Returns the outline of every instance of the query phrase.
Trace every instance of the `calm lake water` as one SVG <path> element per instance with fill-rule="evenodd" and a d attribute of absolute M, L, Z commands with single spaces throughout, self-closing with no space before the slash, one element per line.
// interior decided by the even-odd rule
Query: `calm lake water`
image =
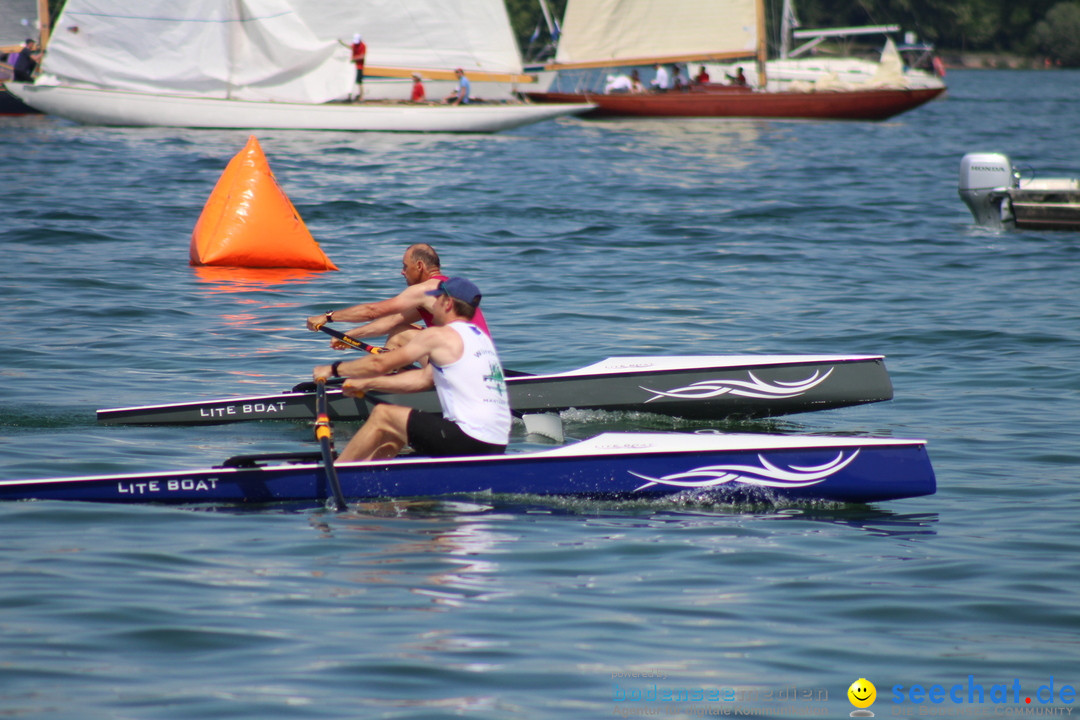
<path fill-rule="evenodd" d="M 976 228 L 956 192 L 959 159 L 970 150 L 998 150 L 1046 175 L 1080 175 L 1080 72 L 951 72 L 949 97 L 884 123 L 561 120 L 491 137 L 257 132 L 279 181 L 340 272 L 265 275 L 194 270 L 187 264 L 189 233 L 222 170 L 249 132 L 86 128 L 47 118 L 0 121 L 7 182 L 0 238 L 0 478 L 37 477 L 206 466 L 235 453 L 313 448 L 310 426 L 275 422 L 212 428 L 98 427 L 94 409 L 285 389 L 337 354 L 302 325 L 309 314 L 398 292 L 400 253 L 412 241 L 432 242 L 450 273 L 470 275 L 484 290 L 486 311 L 507 367 L 534 372 L 570 369 L 613 355 L 763 353 L 885 353 L 897 396 L 890 402 L 739 425 L 578 413 L 566 417 L 568 435 L 581 438 L 609 428 L 732 429 L 766 432 L 867 434 L 927 438 L 940 485 L 935 496 L 870 506 L 625 504 L 519 497 L 365 503 L 339 515 L 318 509 L 205 510 L 38 502 L 0 505 L 0 716 L 43 718 L 583 718 L 648 714 L 679 718 L 756 712 L 761 717 L 847 717 L 849 685 L 863 677 L 877 686 L 877 717 L 994 717 L 1073 710 L 1080 677 L 1080 430 L 1080 232 L 992 232 Z"/>

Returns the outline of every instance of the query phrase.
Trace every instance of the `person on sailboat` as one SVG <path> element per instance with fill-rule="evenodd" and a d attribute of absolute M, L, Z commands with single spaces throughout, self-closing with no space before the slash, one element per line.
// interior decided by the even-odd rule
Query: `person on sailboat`
<path fill-rule="evenodd" d="M 710 77 L 704 65 L 700 66 L 698 74 L 694 77 L 694 82 L 699 85 L 704 85 L 710 83 Z"/>
<path fill-rule="evenodd" d="M 420 73 L 412 73 L 412 81 L 413 81 L 410 100 L 413 102 L 423 102 L 426 96 L 424 87 Z"/>
<path fill-rule="evenodd" d="M 33 82 L 33 74 L 41 57 L 41 53 L 37 51 L 36 42 L 32 39 L 27 38 L 25 42 L 24 46 L 17 55 L 13 63 L 13 75 L 15 81 L 24 82 Z"/>
<path fill-rule="evenodd" d="M 351 49 L 351 59 L 356 68 L 355 84 L 356 88 L 355 93 L 355 97 L 350 97 L 350 101 L 358 101 L 362 99 L 363 93 L 363 86 L 364 68 L 366 57 L 366 44 L 363 42 L 360 34 L 354 34 Z"/>
<path fill-rule="evenodd" d="M 676 90 L 684 91 L 689 89 L 689 81 L 681 75 L 681 70 L 677 64 L 673 66 L 673 73 L 671 83 L 671 87 Z"/>
<path fill-rule="evenodd" d="M 724 76 L 729 80 L 731 85 L 742 87 L 748 87 L 748 81 L 741 66 L 736 68 L 736 76 L 726 75 Z"/>
<path fill-rule="evenodd" d="M 659 63 L 654 64 L 655 72 L 655 77 L 651 82 L 651 86 L 654 90 L 661 91 L 666 91 L 670 86 L 669 76 L 665 67 Z"/>
<path fill-rule="evenodd" d="M 631 92 L 633 85 L 631 78 L 625 75 L 607 75 L 604 90 L 604 94 L 619 93 L 627 93 Z"/>
<path fill-rule="evenodd" d="M 429 328 L 434 320 L 431 310 L 431 298 L 424 293 L 437 288 L 439 282 L 449 279 L 441 271 L 439 256 L 431 246 L 425 243 L 416 243 L 406 249 L 403 257 L 401 274 L 406 280 L 407 288 L 393 298 L 376 302 L 356 305 L 307 318 L 306 325 L 309 330 L 316 331 L 325 324 L 334 322 L 367 323 L 346 332 L 350 337 L 358 339 L 387 336 L 387 347 L 396 348 L 407 343 L 421 329 L 414 324 L 423 321 Z M 477 308 L 471 322 L 490 335 L 483 313 Z M 342 350 L 349 347 L 336 339 L 331 342 L 331 348 Z"/>
<path fill-rule="evenodd" d="M 466 278 L 456 277 L 439 282 L 437 288 L 426 293 L 433 301 L 434 326 L 417 333 L 404 347 L 382 353 L 313 368 L 315 380 L 336 376 L 346 378 L 342 391 L 348 397 L 361 397 L 369 390 L 403 393 L 435 389 L 442 408 L 442 415 L 384 402 L 374 404 L 367 420 L 339 455 L 338 462 L 394 458 L 407 443 L 419 454 L 439 457 L 504 454 L 512 423 L 503 369 L 492 340 L 471 321 L 482 297 L 478 287 Z M 400 373 L 394 372 L 419 361 L 423 368 Z"/>
<path fill-rule="evenodd" d="M 458 80 L 458 84 L 454 90 L 446 97 L 444 101 L 454 105 L 468 104 L 470 101 L 471 85 L 462 68 L 456 68 L 455 73 Z"/>

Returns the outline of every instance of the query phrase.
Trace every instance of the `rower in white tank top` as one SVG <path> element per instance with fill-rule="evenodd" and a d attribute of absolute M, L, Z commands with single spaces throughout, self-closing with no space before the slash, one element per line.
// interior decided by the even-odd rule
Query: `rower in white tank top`
<path fill-rule="evenodd" d="M 456 423 L 466 434 L 480 441 L 497 445 L 507 445 L 509 438 L 511 417 L 505 380 L 499 358 L 490 338 L 474 324 L 462 321 L 455 321 L 446 326 L 458 332 L 464 347 L 462 357 L 449 365 L 439 366 L 433 363 L 435 388 L 443 410 L 443 417 Z"/>

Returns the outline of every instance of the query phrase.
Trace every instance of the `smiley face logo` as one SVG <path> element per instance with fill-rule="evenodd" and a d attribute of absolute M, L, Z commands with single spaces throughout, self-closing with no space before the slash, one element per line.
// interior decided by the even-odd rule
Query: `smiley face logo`
<path fill-rule="evenodd" d="M 864 709 L 869 707 L 876 701 L 876 688 L 871 682 L 864 678 L 860 678 L 850 685 L 847 694 L 850 702 L 857 708 Z M 872 713 L 865 712 L 858 714 L 872 716 Z M 853 711 L 852 715 L 856 715 Z"/>

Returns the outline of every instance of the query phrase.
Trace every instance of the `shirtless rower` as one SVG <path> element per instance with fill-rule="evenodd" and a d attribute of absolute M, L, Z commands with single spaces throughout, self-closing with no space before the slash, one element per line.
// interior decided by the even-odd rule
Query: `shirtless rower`
<path fill-rule="evenodd" d="M 393 298 L 371 303 L 360 304 L 307 318 L 308 330 L 317 331 L 323 324 L 336 322 L 367 323 L 346 332 L 350 337 L 358 339 L 387 336 L 386 346 L 391 349 L 403 346 L 421 329 L 416 324 L 422 319 L 427 326 L 432 326 L 431 307 L 434 299 L 425 293 L 437 288 L 439 283 L 448 279 L 441 271 L 439 256 L 431 246 L 425 243 L 418 243 L 410 246 L 404 253 L 401 273 L 407 282 L 407 288 Z M 472 320 L 484 333 L 491 335 L 482 313 L 478 308 Z M 334 339 L 330 345 L 336 349 L 347 349 L 347 345 Z"/>

